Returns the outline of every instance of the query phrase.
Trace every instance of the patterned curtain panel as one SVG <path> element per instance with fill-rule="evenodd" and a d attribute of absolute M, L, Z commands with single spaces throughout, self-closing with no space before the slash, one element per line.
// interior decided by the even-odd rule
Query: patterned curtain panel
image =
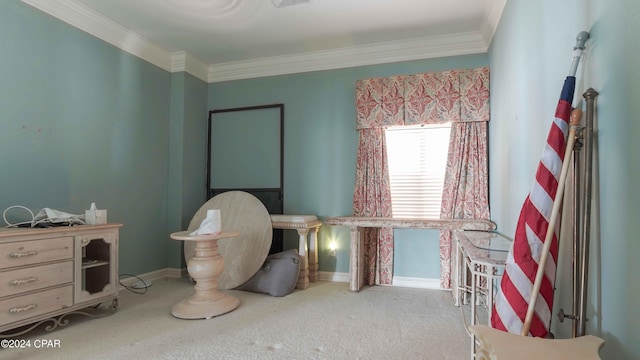
<path fill-rule="evenodd" d="M 452 124 L 451 137 L 443 190 L 441 209 L 441 219 L 490 219 L 488 196 L 488 162 L 487 139 L 487 122 L 459 122 Z M 451 288 L 451 256 L 452 250 L 451 231 L 440 231 L 441 287 L 445 289 Z"/>
<path fill-rule="evenodd" d="M 489 121 L 489 71 L 487 67 L 471 69 L 445 71 L 402 76 L 357 80 L 356 88 L 357 129 L 402 125 L 434 124 L 452 122 L 466 122 Z"/>
<path fill-rule="evenodd" d="M 377 78 L 373 79 L 361 80 L 356 81 L 356 106 L 357 118 L 356 116 L 357 129 L 362 129 L 382 127 L 384 122 L 382 107 L 382 93 L 383 86 L 381 78 Z"/>
<path fill-rule="evenodd" d="M 360 133 L 353 212 L 355 216 L 391 217 L 391 202 L 383 128 L 388 126 L 451 123 L 460 125 L 453 126 L 443 201 L 441 218 L 471 218 L 488 219 L 486 139 L 486 123 L 489 119 L 489 68 L 456 70 L 361 80 L 356 81 L 356 127 Z M 369 265 L 365 272 L 365 282 L 369 284 L 391 284 L 393 264 L 393 229 L 372 229 L 365 232 L 365 264 Z M 450 234 L 442 233 L 441 238 L 441 284 L 443 288 L 450 288 L 451 250 Z"/>
<path fill-rule="evenodd" d="M 460 121 L 466 122 L 489 121 L 490 117 L 489 98 L 489 67 L 470 69 L 460 71 L 461 114 L 460 115 Z"/>
<path fill-rule="evenodd" d="M 404 95 L 404 76 L 398 76 L 396 77 L 378 78 L 362 80 L 357 80 L 356 86 L 357 129 L 374 128 L 378 128 L 387 126 L 404 125 L 404 119 L 405 106 Z"/>
<path fill-rule="evenodd" d="M 405 115 L 405 125 L 432 124 L 455 122 L 460 120 L 461 99 L 460 92 L 460 70 L 421 74 L 408 76 L 405 85 L 407 103 Z"/>
<path fill-rule="evenodd" d="M 391 217 L 391 199 L 387 161 L 386 148 L 384 138 L 384 129 L 378 128 L 361 129 L 360 134 L 356 168 L 356 181 L 353 202 L 353 215 L 363 217 Z M 391 284 L 393 271 L 393 229 L 387 228 L 368 228 L 364 233 L 364 261 L 366 266 L 363 280 L 369 285 L 380 284 Z"/>

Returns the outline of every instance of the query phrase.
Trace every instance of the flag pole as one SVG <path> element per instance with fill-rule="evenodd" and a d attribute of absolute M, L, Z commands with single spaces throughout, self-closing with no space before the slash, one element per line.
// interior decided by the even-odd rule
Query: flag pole
<path fill-rule="evenodd" d="M 563 198 L 564 190 L 569 164 L 567 160 L 571 155 L 575 141 L 575 134 L 580 122 L 583 112 L 579 109 L 574 109 L 571 114 L 570 119 L 570 127 L 561 172 L 549 222 L 540 259 L 539 260 L 535 279 L 521 333 L 522 336 L 528 336 L 532 320 L 544 273 L 547 257 L 550 250 L 551 244 Z M 580 59 L 585 48 L 585 44 L 589 37 L 589 32 L 583 31 L 577 34 L 569 76 L 575 76 Z"/>
<path fill-rule="evenodd" d="M 553 236 L 562 202 L 569 165 L 569 161 L 567 161 L 570 157 L 574 147 L 576 130 L 579 126 L 582 115 L 582 110 L 578 109 L 574 109 L 571 114 L 570 121 L 570 127 L 568 135 L 563 164 L 558 182 L 558 187 L 553 205 L 540 259 L 539 260 L 534 284 L 529 301 L 526 315 L 521 334 L 523 336 L 528 336 L 536 304 L 545 270 L 545 266 L 548 254 L 549 254 Z"/>

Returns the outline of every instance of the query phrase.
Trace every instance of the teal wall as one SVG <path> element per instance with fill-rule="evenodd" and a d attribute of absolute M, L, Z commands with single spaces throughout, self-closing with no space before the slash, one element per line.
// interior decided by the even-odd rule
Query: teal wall
<path fill-rule="evenodd" d="M 284 212 L 294 214 L 315 214 L 322 218 L 351 215 L 355 173 L 355 166 L 358 137 L 355 127 L 355 80 L 366 78 L 485 66 L 489 63 L 487 55 L 472 55 L 379 65 L 222 82 L 209 84 L 209 108 L 220 109 L 279 103 L 285 104 L 284 137 Z M 398 232 L 396 237 L 395 276 L 439 278 L 439 259 L 438 232 L 431 230 L 421 230 L 417 232 Z M 319 233 L 319 271 L 348 273 L 349 265 L 349 249 L 350 233 L 348 227 L 322 226 Z M 337 245 L 337 257 L 328 257 L 329 245 L 333 240 Z M 288 238 L 285 247 L 297 247 L 295 239 Z M 418 234 L 422 241 L 416 241 Z"/>
<path fill-rule="evenodd" d="M 489 55 L 492 72 L 491 95 L 492 118 L 490 129 L 490 185 L 492 217 L 503 233 L 513 234 L 522 201 L 529 190 L 563 81 L 568 71 L 576 35 L 584 29 L 592 35 L 578 74 L 576 100 L 582 100 L 582 93 L 590 87 L 598 91 L 596 123 L 597 135 L 594 206 L 591 236 L 587 333 L 601 336 L 606 342 L 601 352 L 602 359 L 640 359 L 640 310 L 640 288 L 635 285 L 640 269 L 640 243 L 634 226 L 640 217 L 640 193 L 634 189 L 633 179 L 639 178 L 640 164 L 637 157 L 640 152 L 638 115 L 640 111 L 640 82 L 637 77 L 640 72 L 640 2 L 632 0 L 593 0 L 541 1 L 509 0 L 493 40 Z M 561 268 L 571 264 L 570 255 L 566 250 L 560 258 L 554 314 L 560 309 L 571 312 L 571 275 Z M 558 337 L 570 336 L 570 322 L 559 323 L 554 315 L 551 327 Z"/>
<path fill-rule="evenodd" d="M 529 190 L 562 81 L 568 68 L 577 32 L 588 29 L 592 35 L 579 75 L 577 98 L 589 86 L 599 91 L 597 118 L 597 151 L 595 210 L 591 264 L 588 332 L 604 337 L 603 359 L 639 359 L 640 289 L 633 285 L 640 268 L 638 257 L 640 245 L 633 227 L 640 214 L 640 193 L 633 190 L 632 179 L 638 178 L 638 123 L 640 84 L 636 78 L 640 70 L 640 3 L 630 0 L 508 1 L 488 55 L 454 57 L 208 84 L 185 73 L 172 74 L 92 37 L 17 0 L 0 1 L 0 170 L 0 210 L 19 204 L 36 211 L 45 206 L 79 214 L 93 202 L 109 210 L 109 221 L 125 223 L 121 231 L 120 272 L 138 274 L 183 265 L 180 244 L 169 239 L 167 233 L 184 227 L 205 198 L 206 113 L 210 109 L 277 103 L 285 103 L 285 212 L 310 213 L 325 217 L 351 214 L 356 146 L 354 82 L 362 78 L 491 65 L 492 117 L 490 128 L 491 213 L 503 234 L 513 233 L 521 203 Z M 396 276 L 438 278 L 437 233 L 428 231 L 400 230 L 396 242 Z M 322 271 L 348 272 L 349 230 L 341 227 L 322 226 L 320 237 L 320 267 Z M 558 301 L 566 309 L 566 273 L 559 278 Z M 338 257 L 328 257 L 328 242 L 338 242 Z M 567 325 L 553 323 L 554 332 L 561 336 L 567 333 Z M 18 221 L 25 216 L 11 211 L 9 220 Z"/>
<path fill-rule="evenodd" d="M 206 199 L 206 169 L 204 165 L 206 161 L 207 121 L 205 121 L 207 114 L 207 84 L 185 72 L 171 74 L 170 136 L 169 148 L 168 201 L 168 233 L 183 230 L 187 228 L 192 217 Z M 182 250 L 182 242 L 167 238 L 167 266 L 171 268 L 186 268 Z"/>
<path fill-rule="evenodd" d="M 173 78 L 170 73 L 122 51 L 16 0 L 0 2 L 0 116 L 0 210 L 16 205 L 26 206 L 36 212 L 44 206 L 82 215 L 93 201 L 100 208 L 108 210 L 108 221 L 122 223 L 120 247 L 120 273 L 138 274 L 166 268 L 168 254 L 176 251 L 175 246 L 168 248 L 168 227 L 169 209 L 175 214 L 174 206 L 168 206 L 170 162 L 170 136 L 176 132 L 170 121 L 174 103 L 171 89 Z M 188 123 L 195 118 L 201 122 L 206 110 L 206 84 L 187 75 L 184 82 L 183 121 Z M 183 207 L 182 212 L 193 213 L 195 198 L 200 205 L 204 196 L 204 184 L 196 191 L 189 187 L 196 182 L 190 180 L 181 190 L 183 198 L 174 204 Z M 197 172 L 193 178 L 202 179 L 203 149 L 187 144 L 181 150 L 183 156 L 195 158 L 199 169 L 194 170 L 194 163 L 184 164 L 181 170 Z M 9 221 L 25 220 L 27 213 L 15 210 L 8 213 Z M 204 130 L 185 126 L 185 136 L 203 136 Z M 179 264 L 180 256 L 173 256 L 170 265 Z M 180 227 L 176 222 L 171 229 Z"/>
<path fill-rule="evenodd" d="M 354 85 L 356 79 L 487 65 L 487 55 L 456 57 L 207 84 L 187 73 L 169 73 L 95 38 L 16 0 L 0 2 L 0 44 L 8 55 L 2 57 L 1 140 L 1 165 L 8 170 L 0 178 L 0 184 L 5 190 L 0 197 L 0 210 L 18 203 L 35 211 L 47 207 L 80 214 L 92 202 L 109 211 L 109 222 L 122 222 L 120 262 L 120 272 L 138 274 L 169 267 L 184 267 L 180 243 L 169 239 L 167 234 L 186 227 L 192 215 L 205 200 L 205 178 L 207 113 L 209 109 L 279 103 L 285 103 L 285 212 L 310 213 L 325 217 L 351 214 L 357 134 L 355 130 Z M 437 231 L 399 232 L 396 245 L 396 276 L 439 278 Z M 341 227 L 323 227 L 320 234 L 320 270 L 348 273 L 349 230 Z M 337 257 L 328 257 L 328 243 L 337 242 Z M 287 234 L 287 247 L 296 247 L 296 234 Z M 9 217 L 24 218 L 23 212 L 11 211 Z M 416 253 L 425 255 L 416 259 Z"/>

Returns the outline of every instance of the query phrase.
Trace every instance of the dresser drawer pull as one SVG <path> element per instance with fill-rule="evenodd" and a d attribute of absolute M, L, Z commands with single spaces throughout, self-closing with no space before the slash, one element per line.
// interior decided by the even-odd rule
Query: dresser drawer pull
<path fill-rule="evenodd" d="M 21 308 L 13 308 L 9 310 L 9 313 L 12 314 L 17 314 L 37 308 L 37 305 L 35 304 L 31 304 Z"/>
<path fill-rule="evenodd" d="M 30 278 L 12 280 L 9 284 L 15 286 L 25 285 L 26 284 L 38 281 L 38 278 L 34 277 L 28 277 Z"/>
<path fill-rule="evenodd" d="M 30 256 L 34 256 L 38 254 L 38 252 L 36 251 L 29 251 L 27 252 L 15 252 L 10 254 L 9 256 L 12 258 L 21 258 Z"/>

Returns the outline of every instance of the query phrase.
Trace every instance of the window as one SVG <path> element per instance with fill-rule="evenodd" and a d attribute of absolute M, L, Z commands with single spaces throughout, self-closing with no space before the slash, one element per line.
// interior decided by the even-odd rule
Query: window
<path fill-rule="evenodd" d="M 440 218 L 441 202 L 449 142 L 450 124 L 433 125 L 389 127 L 385 130 L 392 203 L 393 218 Z"/>

